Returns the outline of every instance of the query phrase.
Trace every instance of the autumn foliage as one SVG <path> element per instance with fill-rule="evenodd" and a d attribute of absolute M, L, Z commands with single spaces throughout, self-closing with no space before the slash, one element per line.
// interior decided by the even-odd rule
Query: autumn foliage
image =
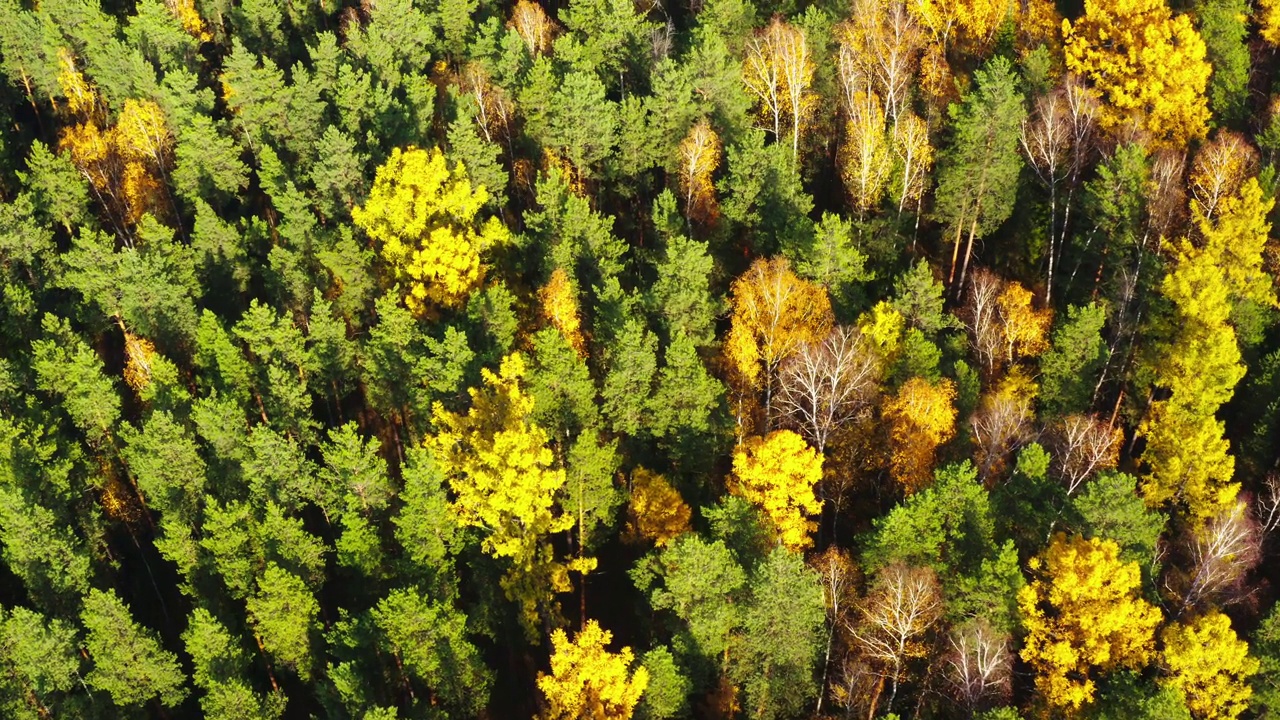
<path fill-rule="evenodd" d="M 882 413 L 889 427 L 892 452 L 890 470 L 895 481 L 909 494 L 923 487 L 931 480 L 937 448 L 952 438 L 955 432 L 956 410 L 954 406 L 955 389 L 951 381 L 945 379 L 933 384 L 922 378 L 912 378 L 902 385 L 897 394 L 885 402 Z"/>
<path fill-rule="evenodd" d="M 1155 631 L 1161 620 L 1161 612 L 1140 596 L 1141 574 L 1137 563 L 1121 562 L 1116 542 L 1094 538 L 1057 534 L 1043 555 L 1030 561 L 1034 579 L 1019 592 L 1018 602 L 1027 634 L 1020 656 L 1036 670 L 1036 687 L 1051 706 L 1074 712 L 1093 701 L 1099 677 L 1120 668 L 1139 670 L 1150 661 L 1154 649 Z"/>
<path fill-rule="evenodd" d="M 550 674 L 539 673 L 537 683 L 544 696 L 545 709 L 538 716 L 539 720 L 628 720 L 648 684 L 649 674 L 643 666 L 631 672 L 633 654 L 630 648 L 625 647 L 615 654 L 606 649 L 612 638 L 612 633 L 601 628 L 595 620 L 589 620 L 571 642 L 564 630 L 556 630 L 551 637 L 553 649 Z"/>
<path fill-rule="evenodd" d="M 663 547 L 690 529 L 691 509 L 683 500 L 678 490 L 665 478 L 644 468 L 637 468 L 631 475 L 631 496 L 628 511 L 628 535 L 633 538 L 642 538 Z"/>
<path fill-rule="evenodd" d="M 1156 146 L 1177 146 L 1205 136 L 1209 114 L 1205 92 L 1212 68 L 1206 60 L 1205 44 L 1187 14 L 1174 15 L 1163 0 L 1086 0 L 1084 14 L 1077 22 L 1064 21 L 1066 68 L 1087 78 L 1102 96 L 1103 104 L 1099 119 L 1102 127 L 1113 130 L 1130 123 L 1142 129 Z"/>
<path fill-rule="evenodd" d="M 722 151 L 720 138 L 704 117 L 693 125 L 679 147 L 679 182 L 685 205 L 686 216 L 690 221 L 703 225 L 713 225 L 719 215 L 719 207 L 713 180 L 713 176 L 721 163 Z"/>
<path fill-rule="evenodd" d="M 397 280 L 405 284 L 405 303 L 418 315 L 438 307 L 458 307 L 483 278 L 481 254 L 490 248 L 507 242 L 510 233 L 495 217 L 479 224 L 475 218 L 490 195 L 484 187 L 473 187 L 462 164 L 455 164 L 451 169 L 439 149 L 426 150 L 411 147 L 404 150 L 397 148 L 379 169 L 366 203 L 352 210 L 353 219 L 377 245 L 380 255 Z"/>
<path fill-rule="evenodd" d="M 164 201 L 164 179 L 173 162 L 173 138 L 163 111 L 154 101 L 131 99 L 126 100 L 113 125 L 108 124 L 106 104 L 95 87 L 78 70 L 74 56 L 64 50 L 61 55 L 62 70 L 59 83 L 66 98 L 66 110 L 77 122 L 64 128 L 60 144 L 114 216 L 113 220 L 131 226 L 139 222 L 144 214 L 158 215 L 168 209 Z"/>
<path fill-rule="evenodd" d="M 547 283 L 538 292 L 543 317 L 562 334 L 571 347 L 581 356 L 585 357 L 586 351 L 585 339 L 582 333 L 579 309 L 575 288 L 568 274 L 562 268 L 556 268 Z"/>
<path fill-rule="evenodd" d="M 521 385 L 527 369 L 520 354 L 505 357 L 498 372 L 482 369 L 484 387 L 469 390 L 473 406 L 464 416 L 436 405 L 433 416 L 440 431 L 425 442 L 439 462 L 456 497 L 450 507 L 462 525 L 477 527 L 484 532 L 483 549 L 494 557 L 511 561 L 510 569 L 502 583 L 509 597 L 521 604 L 526 625 L 532 629 L 540 608 L 545 607 L 553 593 L 568 590 L 567 567 L 555 561 L 549 537 L 572 527 L 576 518 L 561 511 L 555 497 L 567 481 L 564 470 L 556 466 L 545 430 L 529 419 L 534 401 Z"/>
<path fill-rule="evenodd" d="M 789 430 L 777 430 L 765 437 L 753 436 L 746 438 L 734 453 L 731 491 L 761 508 L 771 523 L 781 544 L 792 549 L 802 549 L 812 544 L 809 534 L 816 529 L 816 523 L 808 519 L 820 511 L 822 505 L 813 491 L 822 478 L 822 457 L 797 434 Z"/>
<path fill-rule="evenodd" d="M 790 128 L 793 154 L 798 154 L 801 134 L 814 108 L 817 95 L 810 90 L 814 73 L 814 62 L 804 30 L 788 23 L 776 17 L 771 23 L 748 40 L 743 68 L 744 82 L 757 104 L 762 120 L 780 142 L 784 128 Z"/>
<path fill-rule="evenodd" d="M 519 0 L 515 6 L 508 24 L 525 43 L 531 55 L 537 56 L 548 52 L 559 29 L 554 20 L 549 17 L 538 2 L 531 0 Z"/>
<path fill-rule="evenodd" d="M 1162 659 L 1168 674 L 1164 682 L 1183 696 L 1192 715 L 1199 720 L 1233 720 L 1245 710 L 1252 691 L 1247 681 L 1260 668 L 1259 660 L 1250 656 L 1248 644 L 1238 638 L 1227 616 L 1215 610 L 1194 618 L 1190 622 L 1171 624 L 1164 629 L 1161 636 L 1164 647 Z"/>
<path fill-rule="evenodd" d="M 785 258 L 758 259 L 732 286 L 732 306 L 731 327 L 725 343 L 725 354 L 738 397 L 740 421 L 750 426 L 753 402 L 759 389 L 764 389 L 764 422 L 767 428 L 779 365 L 806 343 L 818 342 L 825 338 L 834 322 L 829 298 L 825 288 L 796 276 Z"/>
<path fill-rule="evenodd" d="M 623 720 L 1280 720 L 1280 238 L 1272 226 L 1280 189 L 1280 0 L 508 0 L 0 0 L 0 719 Z"/>
<path fill-rule="evenodd" d="M 1219 407 L 1230 400 L 1245 371 L 1231 318 L 1234 306 L 1242 300 L 1274 304 L 1272 285 L 1261 272 L 1262 256 L 1270 226 L 1265 218 L 1274 201 L 1262 198 L 1255 178 L 1242 185 L 1239 193 L 1219 201 L 1214 222 L 1197 212 L 1201 241 L 1197 244 L 1185 239 L 1179 242 L 1176 263 L 1164 280 L 1161 291 L 1175 307 L 1169 342 L 1161 349 L 1164 359 L 1156 383 L 1172 392 L 1168 398 L 1156 402 L 1138 431 L 1148 438 L 1143 457 L 1151 471 L 1144 485 L 1144 495 L 1153 506 L 1173 500 L 1182 503 L 1193 516 L 1205 520 L 1233 504 L 1239 486 L 1234 481 L 1235 462 L 1224 434 L 1224 424 L 1215 416 Z"/>

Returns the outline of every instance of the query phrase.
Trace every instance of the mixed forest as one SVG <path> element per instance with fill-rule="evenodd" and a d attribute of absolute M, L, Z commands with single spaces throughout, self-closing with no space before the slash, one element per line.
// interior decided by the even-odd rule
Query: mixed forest
<path fill-rule="evenodd" d="M 1280 153 L 1279 0 L 487 0 L 0 0 L 0 717 L 17 720 L 525 719 L 1280 720 L 1280 233 L 1273 233 Z"/>

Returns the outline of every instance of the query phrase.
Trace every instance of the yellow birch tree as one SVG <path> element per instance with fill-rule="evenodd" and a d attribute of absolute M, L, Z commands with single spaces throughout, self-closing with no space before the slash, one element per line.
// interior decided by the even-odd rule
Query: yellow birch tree
<path fill-rule="evenodd" d="M 437 402 L 432 417 L 439 432 L 425 441 L 443 470 L 455 498 L 450 508 L 461 525 L 480 528 L 484 533 L 481 549 L 493 556 L 511 561 L 502 583 L 508 598 L 520 604 L 527 632 L 536 633 L 540 611 L 548 614 L 554 593 L 569 591 L 568 570 L 588 571 L 594 567 L 593 559 L 568 566 L 556 561 L 550 536 L 571 529 L 576 519 L 557 505 L 556 497 L 566 482 L 565 470 L 556 467 L 547 432 L 530 419 L 534 402 L 522 385 L 526 370 L 521 354 L 505 356 L 497 373 L 482 368 L 483 387 L 469 389 L 472 405 L 466 415 L 450 412 Z"/>
<path fill-rule="evenodd" d="M 1168 674 L 1163 683 L 1177 690 L 1183 697 L 1193 716 L 1199 720 L 1235 720 L 1247 707 L 1253 691 L 1247 680 L 1260 669 L 1260 661 L 1250 656 L 1248 643 L 1238 638 L 1227 616 L 1215 610 L 1184 623 L 1174 623 L 1165 628 L 1161 635 L 1164 645 L 1163 664 Z"/>
<path fill-rule="evenodd" d="M 509 241 L 509 231 L 496 217 L 479 224 L 475 218 L 490 196 L 483 186 L 473 187 L 461 162 L 450 168 L 441 150 L 410 147 L 403 150 L 396 148 L 376 173 L 374 184 L 364 205 L 353 209 L 352 218 L 377 245 L 381 256 L 392 271 L 396 280 L 407 285 L 406 305 L 419 316 L 437 307 L 452 308 L 460 306 L 483 279 L 482 252 Z"/>
<path fill-rule="evenodd" d="M 1141 573 L 1137 562 L 1123 563 L 1119 558 L 1119 546 L 1113 541 L 1096 538 L 1069 537 L 1059 532 L 1042 555 L 1029 561 L 1033 579 L 1018 592 L 1018 602 L 1027 636 L 1020 656 L 1036 671 L 1035 685 L 1049 706 L 1074 712 L 1093 701 L 1096 678 L 1119 668 L 1139 670 L 1149 662 L 1154 650 L 1155 631 L 1161 620 L 1161 612 L 1141 597 Z"/>
<path fill-rule="evenodd" d="M 1085 0 L 1084 15 L 1074 23 L 1063 20 L 1066 68 L 1086 78 L 1102 95 L 1103 105 L 1098 119 L 1103 128 L 1114 130 L 1127 123 L 1134 123 L 1146 133 L 1154 147 L 1182 147 L 1190 140 L 1205 137 L 1210 115 L 1205 91 L 1212 69 L 1206 58 L 1206 45 L 1193 26 L 1189 14 L 1174 15 L 1164 0 Z"/>
<path fill-rule="evenodd" d="M 937 447 L 952 438 L 955 432 L 956 410 L 953 403 L 956 394 L 954 384 L 945 378 L 934 384 L 923 378 L 915 377 L 904 383 L 897 394 L 885 402 L 882 413 L 889 426 L 892 451 L 890 466 L 891 475 L 909 494 L 925 486 L 931 480 Z"/>
<path fill-rule="evenodd" d="M 759 507 L 770 521 L 781 544 L 793 550 L 802 550 L 813 543 L 809 535 L 818 526 L 808 518 L 821 511 L 822 504 L 815 495 L 814 488 L 822 479 L 822 456 L 809 446 L 800 435 L 789 430 L 777 430 L 764 437 L 754 436 L 746 438 L 735 451 L 733 457 L 733 479 L 730 485 L 731 491 Z"/>
<path fill-rule="evenodd" d="M 626 720 L 632 716 L 635 707 L 648 684 L 648 671 L 642 666 L 631 671 L 634 657 L 630 647 L 624 647 L 615 654 L 605 649 L 612 639 L 611 632 L 602 629 L 595 620 L 589 620 L 571 643 L 563 630 L 553 631 L 552 638 L 551 674 L 538 673 L 537 684 L 544 696 L 544 711 L 537 716 L 539 720 Z"/>

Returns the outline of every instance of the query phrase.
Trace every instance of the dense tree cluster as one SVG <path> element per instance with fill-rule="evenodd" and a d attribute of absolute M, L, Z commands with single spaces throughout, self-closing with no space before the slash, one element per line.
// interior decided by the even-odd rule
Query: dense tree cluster
<path fill-rule="evenodd" d="M 632 0 L 242 0 L 0 0 L 0 658 L 0 716 L 17 720 L 191 717 L 222 720 L 825 718 L 1215 720 L 1280 718 L 1280 299 L 1280 244 L 1273 236 L 1280 135 L 1280 85 L 1274 93 L 1280 0 L 1084 0 L 696 0 L 668 5 Z"/>

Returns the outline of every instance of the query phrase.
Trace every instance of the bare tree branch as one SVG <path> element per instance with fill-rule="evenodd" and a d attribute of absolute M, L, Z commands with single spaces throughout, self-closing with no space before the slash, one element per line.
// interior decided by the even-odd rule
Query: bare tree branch
<path fill-rule="evenodd" d="M 1012 667 L 1012 655 L 1009 635 L 995 631 L 985 620 L 978 619 L 967 623 L 953 630 L 949 637 L 950 650 L 945 659 L 944 676 L 952 696 L 972 714 L 981 709 L 984 704 L 999 702 L 1008 698 L 1011 691 Z"/>
<path fill-rule="evenodd" d="M 780 367 L 780 390 L 777 400 L 778 407 L 820 452 L 824 452 L 832 433 L 868 408 L 880 373 L 878 358 L 867 346 L 861 331 L 854 327 L 843 326 L 835 328 L 821 343 L 804 343 Z"/>

